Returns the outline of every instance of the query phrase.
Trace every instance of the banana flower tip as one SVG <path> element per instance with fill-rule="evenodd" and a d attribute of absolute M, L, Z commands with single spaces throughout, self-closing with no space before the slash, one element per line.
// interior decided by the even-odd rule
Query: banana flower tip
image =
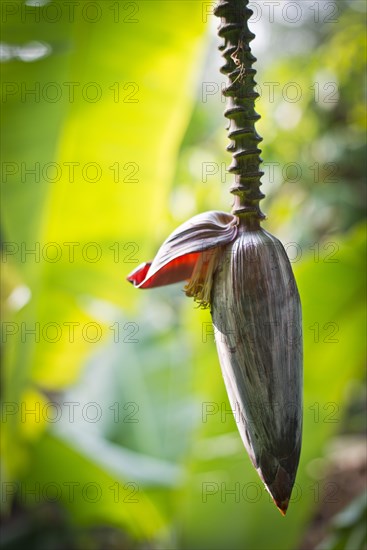
<path fill-rule="evenodd" d="M 274 500 L 274 502 L 279 511 L 283 517 L 286 516 L 287 511 L 289 503 L 289 499 L 287 499 L 281 502 Z"/>

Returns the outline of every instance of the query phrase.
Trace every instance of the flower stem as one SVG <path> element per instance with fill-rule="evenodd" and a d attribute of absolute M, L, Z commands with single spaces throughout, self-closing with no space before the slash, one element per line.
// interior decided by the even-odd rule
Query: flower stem
<path fill-rule="evenodd" d="M 223 89 L 223 94 L 227 99 L 225 115 L 229 120 L 228 128 L 228 136 L 231 142 L 227 149 L 232 153 L 233 161 L 227 170 L 235 174 L 235 181 L 230 190 L 235 197 L 232 213 L 240 218 L 246 227 L 259 227 L 260 223 L 265 217 L 260 208 L 259 202 L 265 195 L 260 191 L 262 171 L 258 170 L 262 160 L 260 156 L 261 151 L 258 146 L 262 139 L 255 130 L 255 123 L 260 117 L 255 110 L 255 102 L 259 95 L 254 89 L 256 84 L 254 77 L 257 71 L 251 67 L 256 60 L 251 52 L 250 43 L 255 36 L 248 28 L 248 21 L 253 12 L 248 8 L 248 0 L 220 0 L 214 12 L 221 20 L 218 32 L 219 37 L 224 38 L 224 43 L 219 47 L 225 60 L 225 64 L 221 68 L 221 72 L 228 76 L 227 86 Z"/>

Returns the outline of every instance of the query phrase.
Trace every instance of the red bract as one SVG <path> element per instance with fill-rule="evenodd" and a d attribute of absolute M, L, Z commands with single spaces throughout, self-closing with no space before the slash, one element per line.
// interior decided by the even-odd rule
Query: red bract
<path fill-rule="evenodd" d="M 238 217 L 219 211 L 210 211 L 195 216 L 178 227 L 163 243 L 152 262 L 142 264 L 129 274 L 127 278 L 136 288 L 151 288 L 175 283 L 186 280 L 189 282 L 185 288 L 186 294 L 193 297 L 204 306 L 209 305 L 212 276 L 216 267 L 221 247 L 233 241 L 237 235 L 238 225 Z"/>

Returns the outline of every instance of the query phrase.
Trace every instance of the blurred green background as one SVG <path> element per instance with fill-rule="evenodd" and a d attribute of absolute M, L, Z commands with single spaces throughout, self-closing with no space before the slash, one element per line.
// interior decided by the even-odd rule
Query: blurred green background
<path fill-rule="evenodd" d="M 2 140 L 2 460 L 1 465 L 2 545 L 3 549 L 260 549 L 365 548 L 366 534 L 364 522 L 366 474 L 365 316 L 365 99 L 366 3 L 358 0 L 331 2 L 252 2 L 253 53 L 257 56 L 259 132 L 263 136 L 265 228 L 283 241 L 293 265 L 304 309 L 304 441 L 297 480 L 287 518 L 281 517 L 265 491 L 244 450 L 226 396 L 207 311 L 198 310 L 179 285 L 148 291 L 135 291 L 124 277 L 141 262 L 151 259 L 166 236 L 190 216 L 209 209 L 230 210 L 227 141 L 223 113 L 221 63 L 212 2 L 177 0 L 80 2 L 37 0 L 10 0 L 1 4 Z"/>

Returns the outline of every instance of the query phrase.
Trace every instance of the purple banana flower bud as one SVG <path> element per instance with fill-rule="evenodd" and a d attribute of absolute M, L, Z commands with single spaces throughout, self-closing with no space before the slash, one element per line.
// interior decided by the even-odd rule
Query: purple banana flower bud
<path fill-rule="evenodd" d="M 280 241 L 262 229 L 250 231 L 240 225 L 238 236 L 234 242 L 226 246 L 227 261 L 220 262 L 214 276 L 212 291 L 212 315 L 216 344 L 229 399 L 236 416 L 239 431 L 250 458 L 279 510 L 285 515 L 293 487 L 300 455 L 302 426 L 302 333 L 300 300 L 289 260 Z"/>

